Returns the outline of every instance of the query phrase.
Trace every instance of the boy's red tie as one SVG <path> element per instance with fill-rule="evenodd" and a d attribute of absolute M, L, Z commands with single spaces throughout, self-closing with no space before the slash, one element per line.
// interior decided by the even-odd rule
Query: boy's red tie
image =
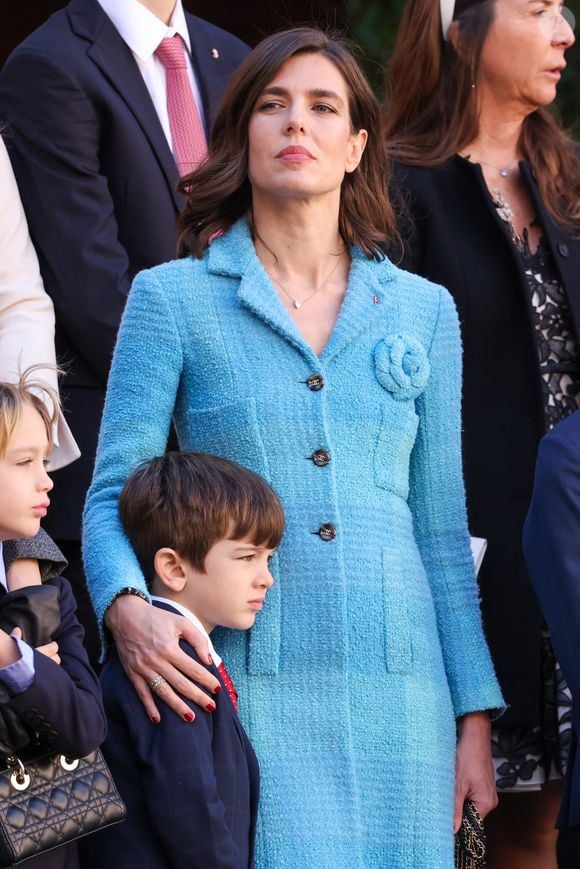
<path fill-rule="evenodd" d="M 238 712 L 238 694 L 234 684 L 223 662 L 218 665 L 218 671 L 222 679 L 232 703 L 236 712 Z"/>

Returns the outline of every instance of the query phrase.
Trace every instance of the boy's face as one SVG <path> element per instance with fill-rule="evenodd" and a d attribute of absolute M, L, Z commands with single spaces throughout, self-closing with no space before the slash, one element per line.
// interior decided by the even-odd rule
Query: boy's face
<path fill-rule="evenodd" d="M 188 562 L 182 562 L 187 581 L 178 601 L 195 613 L 209 633 L 217 625 L 239 629 L 248 629 L 253 625 L 257 614 L 262 608 L 267 591 L 274 584 L 269 568 L 269 559 L 274 550 L 257 546 L 247 539 L 237 540 L 226 539 L 217 542 L 209 551 L 205 561 L 206 574 L 198 573 Z"/>
<path fill-rule="evenodd" d="M 16 427 L 10 439 L 6 453 L 0 460 L 0 540 L 34 536 L 38 532 L 41 518 L 45 516 L 50 502 L 47 494 L 53 487 L 53 483 L 44 466 L 48 450 L 48 441 L 44 423 L 38 411 L 30 405 L 25 405 L 20 422 Z"/>

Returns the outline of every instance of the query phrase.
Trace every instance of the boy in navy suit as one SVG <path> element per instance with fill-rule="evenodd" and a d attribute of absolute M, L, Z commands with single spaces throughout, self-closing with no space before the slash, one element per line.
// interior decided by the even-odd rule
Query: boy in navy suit
<path fill-rule="evenodd" d="M 223 687 L 216 700 L 207 695 L 207 711 L 191 712 L 191 724 L 169 710 L 150 721 L 115 652 L 107 660 L 101 678 L 109 725 L 108 738 L 103 748 L 129 813 L 125 823 L 101 832 L 88 843 L 83 855 L 82 867 L 122 866 L 126 869 L 210 869 L 245 869 L 252 866 L 259 783 L 258 762 L 237 715 L 237 695 L 233 684 L 209 639 L 214 671 Z M 281 503 L 262 477 L 230 461 L 202 453 L 172 452 L 137 467 L 124 486 L 119 505 L 121 520 L 145 574 L 154 604 L 189 619 L 208 636 L 216 625 L 240 629 L 251 628 L 273 582 L 268 561 L 281 540 L 284 521 Z M 150 688 L 162 697 L 165 679 L 161 673 L 151 674 Z M 197 657 L 191 646 L 181 643 L 187 654 Z"/>

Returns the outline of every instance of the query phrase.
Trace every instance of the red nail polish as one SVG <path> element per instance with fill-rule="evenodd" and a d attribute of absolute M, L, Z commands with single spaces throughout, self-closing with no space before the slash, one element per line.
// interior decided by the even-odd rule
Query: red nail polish
<path fill-rule="evenodd" d="M 214 663 L 213 659 L 211 655 L 208 655 L 208 658 L 210 665 L 213 665 Z"/>
<path fill-rule="evenodd" d="M 218 682 L 218 685 L 214 688 L 213 692 L 214 694 L 218 694 L 222 691 L 221 686 Z"/>
<path fill-rule="evenodd" d="M 188 712 L 184 714 L 184 718 L 186 721 L 191 723 L 194 719 L 194 713 L 190 711 L 188 711 Z"/>
<path fill-rule="evenodd" d="M 212 703 L 208 703 L 205 708 L 206 708 L 206 710 L 210 712 L 214 712 L 216 709 L 216 705 Z"/>
<path fill-rule="evenodd" d="M 152 715 L 151 718 L 151 722 L 155 725 L 159 724 L 160 720 L 158 715 Z"/>

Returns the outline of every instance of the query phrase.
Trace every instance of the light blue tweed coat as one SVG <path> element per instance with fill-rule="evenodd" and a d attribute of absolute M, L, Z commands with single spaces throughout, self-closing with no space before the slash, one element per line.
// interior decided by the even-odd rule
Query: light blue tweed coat
<path fill-rule="evenodd" d="M 173 412 L 181 447 L 221 454 L 262 473 L 280 494 L 287 513 L 287 529 L 274 571 L 277 580 L 251 632 L 222 631 L 215 639 L 240 692 L 240 713 L 261 762 L 262 787 L 256 863 L 258 869 L 432 869 L 453 867 L 452 806 L 454 770 L 455 715 L 502 705 L 483 633 L 469 547 L 460 460 L 460 342 L 455 307 L 446 291 L 385 262 L 371 262 L 355 250 L 346 298 L 330 340 L 320 358 L 312 352 L 289 317 L 256 256 L 245 220 L 213 242 L 203 261 L 174 261 L 138 275 L 130 294 L 113 363 L 95 473 L 85 512 L 85 555 L 89 582 L 99 617 L 117 590 L 129 584 L 144 590 L 142 575 L 117 518 L 117 495 L 135 463 L 163 452 Z M 310 458 L 319 447 L 329 450 L 331 463 L 319 468 Z M 326 522 L 336 527 L 336 539 L 324 540 L 316 531 Z M 306 384 L 310 375 L 321 374 L 324 386 L 316 392 Z"/>

